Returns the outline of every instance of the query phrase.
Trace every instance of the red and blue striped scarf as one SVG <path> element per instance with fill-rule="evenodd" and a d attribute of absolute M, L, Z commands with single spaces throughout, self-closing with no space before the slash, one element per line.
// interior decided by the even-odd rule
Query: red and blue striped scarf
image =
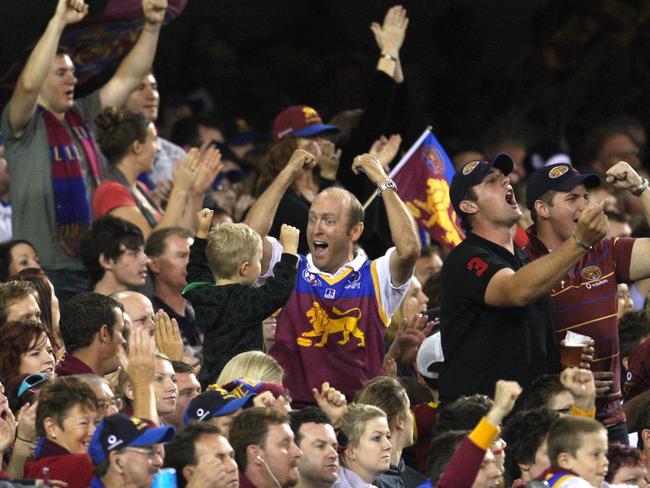
<path fill-rule="evenodd" d="M 77 150 L 70 136 L 63 123 L 49 110 L 39 107 L 46 127 L 51 164 L 51 170 L 55 210 L 55 238 L 67 254 L 74 257 L 78 256 L 81 237 L 88 231 L 92 222 L 92 216 L 80 160 Z M 86 156 L 90 173 L 98 185 L 100 177 L 99 159 L 89 127 L 82 117 L 70 109 L 64 116 L 66 122 L 76 137 Z"/>

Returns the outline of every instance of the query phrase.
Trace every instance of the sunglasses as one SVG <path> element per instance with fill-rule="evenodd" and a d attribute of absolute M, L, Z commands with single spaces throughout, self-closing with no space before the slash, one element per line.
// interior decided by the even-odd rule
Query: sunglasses
<path fill-rule="evenodd" d="M 40 373 L 28 375 L 21 383 L 19 388 L 17 396 L 20 398 L 25 392 L 30 391 L 50 378 L 46 375 Z"/>

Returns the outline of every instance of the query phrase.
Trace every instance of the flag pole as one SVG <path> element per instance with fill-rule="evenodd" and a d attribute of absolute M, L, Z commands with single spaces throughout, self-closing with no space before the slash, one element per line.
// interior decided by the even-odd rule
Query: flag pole
<path fill-rule="evenodd" d="M 398 164 L 393 168 L 388 176 L 391 178 L 401 167 L 402 163 L 409 159 L 414 149 L 420 142 L 424 137 L 426 133 L 432 131 L 432 127 L 433 126 L 429 125 L 420 137 L 412 146 L 402 158 Z M 378 195 L 375 191 L 366 201 L 363 205 L 363 209 L 366 210 L 369 205 L 375 200 Z"/>

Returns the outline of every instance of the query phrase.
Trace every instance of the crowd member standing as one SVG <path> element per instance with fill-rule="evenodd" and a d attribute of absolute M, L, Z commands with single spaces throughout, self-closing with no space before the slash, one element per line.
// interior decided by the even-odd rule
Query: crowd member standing
<path fill-rule="evenodd" d="M 500 379 L 513 380 L 525 387 L 536 377 L 559 368 L 552 319 L 552 308 L 549 291 L 586 252 L 582 244 L 593 245 L 607 234 L 607 220 L 600 205 L 583 211 L 574 232 L 550 255 L 530 264 L 525 253 L 512 243 L 512 230 L 522 214 L 507 176 L 512 171 L 513 163 L 509 156 L 501 154 L 491 162 L 473 161 L 466 164 L 455 174 L 450 190 L 451 201 L 467 232 L 467 238 L 451 252 L 443 266 L 442 278 L 441 315 L 442 344 L 445 360 L 439 379 L 440 396 L 443 401 L 450 401 L 462 395 L 477 393 L 489 394 L 494 383 Z"/>
<path fill-rule="evenodd" d="M 15 238 L 30 238 L 38 252 L 43 266 L 63 302 L 78 292 L 90 290 L 90 282 L 78 257 L 79 240 L 91 223 L 90 200 L 102 174 L 102 164 L 89 124 L 104 106 L 121 106 L 151 68 L 168 0 L 142 0 L 145 24 L 138 40 L 112 77 L 102 88 L 85 98 L 75 101 L 74 92 L 77 81 L 72 60 L 58 45 L 65 26 L 81 21 L 88 13 L 88 5 L 82 0 L 59 0 L 55 13 L 29 57 L 10 100 L 3 112 L 0 127 L 6 139 L 6 157 L 9 163 L 11 175 L 12 224 Z"/>
<path fill-rule="evenodd" d="M 311 205 L 308 216 L 307 239 L 310 255 L 300 257 L 296 284 L 287 304 L 278 315 L 275 342 L 270 351 L 286 371 L 284 384 L 291 392 L 295 405 L 314 404 L 312 389 L 327 381 L 350 399 L 366 382 L 379 374 L 385 353 L 384 334 L 391 317 L 406 293 L 420 249 L 419 241 L 411 215 L 397 193 L 395 183 L 388 178 L 380 162 L 368 153 L 355 158 L 352 169 L 365 173 L 381 194 L 390 225 L 390 232 L 395 245 L 377 260 L 370 261 L 363 252 L 355 252 L 355 245 L 364 230 L 364 213 L 361 205 L 354 195 L 340 188 L 330 188 L 318 194 Z M 313 158 L 297 157 L 292 158 L 251 209 L 245 221 L 262 236 L 267 236 L 279 202 L 294 180 L 313 168 Z M 274 239 L 264 238 L 263 274 L 279 259 L 282 248 Z"/>
<path fill-rule="evenodd" d="M 567 273 L 552 283 L 551 296 L 553 300 L 555 329 L 559 340 L 563 339 L 568 330 L 590 336 L 595 342 L 595 353 L 592 367 L 600 388 L 600 396 L 597 405 L 597 416 L 608 428 L 610 440 L 627 444 L 627 430 L 621 404 L 620 367 L 617 308 L 617 285 L 650 277 L 650 239 L 615 238 L 611 237 L 600 241 L 578 242 L 584 249 L 584 254 Z M 601 184 L 596 174 L 580 174 L 568 164 L 557 164 L 540 169 L 531 175 L 527 185 L 527 203 L 536 224 L 528 229 L 529 243 L 526 250 L 533 260 L 552 254 L 560 243 L 577 233 L 575 219 L 585 211 L 589 197 L 588 190 Z M 643 178 L 626 162 L 618 162 L 607 171 L 607 180 L 617 189 L 628 190 L 641 201 L 646 218 L 650 221 L 650 196 L 647 179 Z"/>

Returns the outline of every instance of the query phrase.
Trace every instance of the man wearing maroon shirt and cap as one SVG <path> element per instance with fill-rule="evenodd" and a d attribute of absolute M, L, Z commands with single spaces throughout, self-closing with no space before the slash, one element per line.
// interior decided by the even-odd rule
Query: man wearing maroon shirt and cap
<path fill-rule="evenodd" d="M 572 232 L 558 245 L 554 253 L 530 264 L 525 253 L 512 243 L 513 228 L 522 216 L 507 175 L 512 171 L 513 163 L 508 155 L 500 154 L 492 162 L 474 161 L 465 164 L 454 176 L 450 190 L 450 199 L 467 233 L 467 238 L 450 253 L 443 266 L 442 276 L 441 317 L 442 344 L 445 361 L 440 373 L 439 386 L 441 401 L 450 401 L 461 396 L 475 393 L 490 394 L 498 379 L 515 380 L 525 388 L 536 377 L 557 369 L 559 365 L 553 332 L 552 313 L 549 291 L 586 252 L 582 244 L 589 246 L 600 241 L 607 233 L 607 220 L 600 206 L 584 210 Z"/>
<path fill-rule="evenodd" d="M 596 174 L 581 174 L 568 164 L 561 163 L 545 167 L 532 174 L 527 183 L 527 203 L 535 224 L 528 229 L 529 243 L 527 250 L 532 259 L 554 255 L 560 243 L 574 236 L 575 243 L 583 248 L 584 254 L 567 273 L 551 282 L 551 295 L 554 305 L 554 322 L 558 340 L 563 339 L 569 330 L 591 337 L 595 342 L 595 353 L 592 365 L 599 389 L 597 405 L 597 417 L 608 428 L 610 442 L 621 442 L 627 445 L 627 430 L 621 404 L 620 366 L 617 312 L 617 285 L 650 277 L 650 239 L 612 238 L 588 242 L 578 238 L 576 222 L 585 214 L 589 197 L 588 190 L 601 184 Z M 630 165 L 621 161 L 607 170 L 607 181 L 615 188 L 629 191 L 641 201 L 646 218 L 650 222 L 650 194 L 647 179 L 640 177 Z"/>

